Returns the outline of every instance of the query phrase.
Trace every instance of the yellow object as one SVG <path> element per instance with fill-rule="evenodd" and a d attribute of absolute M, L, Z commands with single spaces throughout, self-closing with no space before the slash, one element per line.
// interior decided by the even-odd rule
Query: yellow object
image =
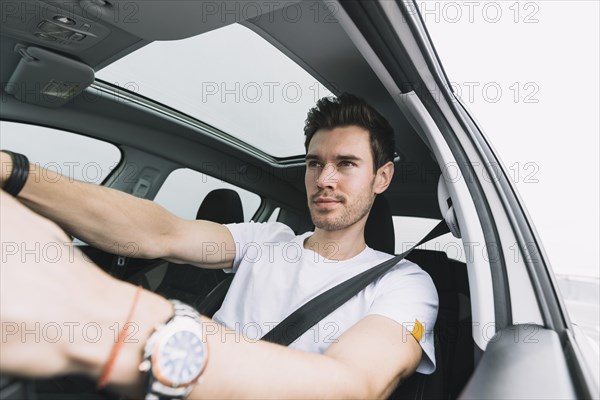
<path fill-rule="evenodd" d="M 415 320 L 414 328 L 413 329 L 411 333 L 415 338 L 419 343 L 425 332 L 425 330 L 422 324 L 421 324 L 419 320 Z"/>

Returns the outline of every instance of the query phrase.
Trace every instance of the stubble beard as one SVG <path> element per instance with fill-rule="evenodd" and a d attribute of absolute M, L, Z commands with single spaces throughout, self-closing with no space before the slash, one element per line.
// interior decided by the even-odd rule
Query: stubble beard
<path fill-rule="evenodd" d="M 353 204 L 348 204 L 345 200 L 340 204 L 344 207 L 339 216 L 333 217 L 329 216 L 330 213 L 335 212 L 340 212 L 339 210 L 336 210 L 325 213 L 321 213 L 318 211 L 313 209 L 313 204 L 310 205 L 311 217 L 312 221 L 316 228 L 326 231 L 338 231 L 349 227 L 355 224 L 369 213 L 374 200 L 375 195 L 372 190 L 374 183 L 374 179 L 368 190 L 361 194 Z"/>

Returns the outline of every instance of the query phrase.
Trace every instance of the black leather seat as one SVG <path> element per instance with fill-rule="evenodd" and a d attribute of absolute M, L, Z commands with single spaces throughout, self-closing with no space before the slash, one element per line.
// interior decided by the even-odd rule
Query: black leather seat
<path fill-rule="evenodd" d="M 429 250 L 422 250 L 416 249 L 406 258 L 417 264 L 430 275 L 437 288 L 439 300 L 439 309 L 435 329 L 437 371 L 426 380 L 427 387 L 421 398 L 428 399 L 436 399 L 440 398 L 451 399 L 457 398 L 473 371 L 474 351 L 472 336 L 472 324 L 469 289 L 466 264 L 448 258 L 445 252 Z"/>
<path fill-rule="evenodd" d="M 375 200 L 365 226 L 365 241 L 368 246 L 374 249 L 390 254 L 395 254 L 395 236 L 391 209 L 385 195 L 378 195 Z M 443 389 L 441 389 L 439 384 L 432 385 L 432 376 L 415 373 L 399 386 L 398 386 L 389 399 L 422 399 L 432 397 L 443 397 Z M 438 362 L 438 368 L 434 374 L 439 374 L 440 366 Z M 440 352 L 437 345 L 436 346 L 436 353 Z M 437 353 L 435 359 L 439 359 Z"/>
<path fill-rule="evenodd" d="M 395 241 L 394 228 L 391 209 L 389 203 L 384 195 L 378 195 L 375 199 L 365 226 L 365 241 L 368 246 L 376 250 L 384 252 L 393 255 L 395 251 Z"/>
<path fill-rule="evenodd" d="M 416 373 L 400 385 L 389 398 L 394 399 L 442 399 L 456 398 L 467 380 L 472 370 L 473 354 L 468 282 L 465 263 L 449 260 L 445 252 L 416 249 L 410 253 L 407 259 L 417 264 L 430 275 L 437 289 L 439 298 L 439 310 L 434 332 L 436 344 L 436 371 L 430 375 Z M 384 195 L 378 195 L 374 203 L 365 227 L 365 241 L 371 248 L 391 254 L 395 253 L 395 236 L 391 209 Z"/>

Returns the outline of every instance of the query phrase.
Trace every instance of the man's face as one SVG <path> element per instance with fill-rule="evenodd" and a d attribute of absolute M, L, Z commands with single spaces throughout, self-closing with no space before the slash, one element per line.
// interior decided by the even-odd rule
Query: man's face
<path fill-rule="evenodd" d="M 306 166 L 305 183 L 308 199 L 308 203 L 313 223 L 316 227 L 328 231 L 337 231 L 353 225 L 368 215 L 371 206 L 375 195 L 374 187 L 376 175 L 373 169 L 373 161 L 368 130 L 355 126 L 336 128 L 332 130 L 318 130 L 311 139 L 306 156 Z"/>

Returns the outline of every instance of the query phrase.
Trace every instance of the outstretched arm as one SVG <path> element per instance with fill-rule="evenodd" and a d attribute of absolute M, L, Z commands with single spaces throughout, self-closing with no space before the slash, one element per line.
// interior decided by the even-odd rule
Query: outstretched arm
<path fill-rule="evenodd" d="M 179 218 L 154 202 L 136 197 L 120 191 L 109 188 L 78 181 L 50 170 L 31 164 L 28 180 L 18 196 L 19 200 L 33 210 L 55 222 L 71 234 L 108 252 L 131 255 L 131 248 L 135 249 L 133 256 L 143 258 L 164 258 L 170 261 L 201 265 L 208 268 L 229 268 L 233 261 L 233 253 L 225 250 L 234 248 L 233 240 L 229 232 L 224 226 L 208 221 L 187 221 Z M 4 186 L 12 170 L 11 156 L 4 152 L 0 152 L 0 187 Z M 202 251 L 208 248 L 217 248 L 222 251 Z"/>
<path fill-rule="evenodd" d="M 35 214 L 3 192 L 0 193 L 2 246 L 19 245 L 42 248 L 61 247 L 60 257 L 29 259 L 23 250 L 6 252 L 0 267 L 0 317 L 2 325 L 3 350 L 0 354 L 0 371 L 15 375 L 45 376 L 78 372 L 97 379 L 114 343 L 114 325 L 124 323 L 135 291 L 133 286 L 113 279 L 74 251 L 70 252 L 67 238 L 55 224 Z M 346 332 L 323 354 L 307 353 L 264 342 L 254 342 L 205 318 L 205 333 L 210 358 L 199 383 L 189 398 L 363 398 L 384 397 L 389 394 L 399 380 L 413 373 L 421 357 L 420 345 L 397 323 L 385 317 L 376 315 L 366 317 Z M 111 375 L 111 386 L 122 393 L 139 397 L 142 389 L 142 377 L 136 366 L 142 361 L 142 347 L 155 326 L 167 320 L 172 312 L 169 301 L 144 290 L 131 320 L 137 329 L 123 347 Z M 31 330 L 43 327 L 72 327 L 73 335 L 64 334 L 57 339 L 22 334 L 24 328 Z M 82 328 L 91 323 L 101 333 L 98 341 L 92 341 Z"/>

